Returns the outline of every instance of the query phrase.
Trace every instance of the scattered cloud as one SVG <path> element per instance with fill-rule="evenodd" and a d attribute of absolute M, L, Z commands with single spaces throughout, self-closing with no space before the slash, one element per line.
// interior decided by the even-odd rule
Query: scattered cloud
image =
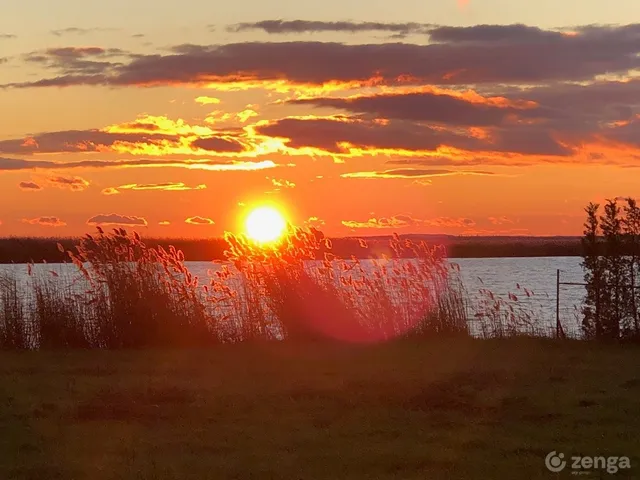
<path fill-rule="evenodd" d="M 140 191 L 156 190 L 167 191 L 176 191 L 199 190 L 207 189 L 207 185 L 203 184 L 192 186 L 187 185 L 181 182 L 178 183 L 174 182 L 165 182 L 167 183 L 147 184 L 127 184 L 116 187 L 110 187 L 103 190 L 101 194 L 108 195 L 113 195 L 121 193 L 123 190 Z"/>
<path fill-rule="evenodd" d="M 33 225 L 37 225 L 49 227 L 62 227 L 68 225 L 57 217 L 46 216 L 45 217 L 41 217 L 30 219 L 23 219 L 23 222 Z"/>
<path fill-rule="evenodd" d="M 505 216 L 500 216 L 502 217 L 488 217 L 488 221 L 493 225 L 509 225 L 514 223 L 514 221 Z"/>
<path fill-rule="evenodd" d="M 155 146 L 161 146 L 178 142 L 179 138 L 174 135 L 158 134 L 154 133 L 114 132 L 95 130 L 74 131 L 66 131 L 48 132 L 24 138 L 5 140 L 0 141 L 0 152 L 12 154 L 45 153 L 83 153 L 117 151 L 116 147 L 134 146 L 140 144 Z"/>
<path fill-rule="evenodd" d="M 523 126 L 516 129 L 507 129 L 493 132 L 489 138 L 456 128 L 442 128 L 435 126 L 429 126 L 416 122 L 394 120 L 382 122 L 368 119 L 345 117 L 303 118 L 290 117 L 259 125 L 256 129 L 258 133 L 280 139 L 287 148 L 295 150 L 315 150 L 316 154 L 321 153 L 348 156 L 360 156 L 364 154 L 377 154 L 409 156 L 418 154 L 429 155 L 447 147 L 470 152 L 480 152 L 515 153 L 524 155 L 569 156 L 575 152 L 575 147 L 560 142 L 551 131 L 535 126 Z"/>
<path fill-rule="evenodd" d="M 0 138 L 0 172 L 16 171 L 11 189 L 23 178 L 36 180 L 17 184 L 23 190 L 36 191 L 53 186 L 81 192 L 97 179 L 81 169 L 178 168 L 221 172 L 269 170 L 253 175 L 268 190 L 296 188 L 294 181 L 306 183 L 320 173 L 333 180 L 315 183 L 311 188 L 332 188 L 338 176 L 351 179 L 389 179 L 385 186 L 413 196 L 436 194 L 410 186 L 437 183 L 436 176 L 498 176 L 509 167 L 551 164 L 595 164 L 637 166 L 640 162 L 640 24 L 576 26 L 569 29 L 548 29 L 519 24 L 455 27 L 417 23 L 329 22 L 297 20 L 267 20 L 228 26 L 229 30 L 273 35 L 326 32 L 341 33 L 335 42 L 305 41 L 251 41 L 217 45 L 177 45 L 141 53 L 105 46 L 63 46 L 36 50 L 10 59 L 13 64 L 23 63 L 25 75 L 17 76 L 12 88 L 80 85 L 114 87 L 206 87 L 191 96 L 173 95 L 171 111 L 183 104 L 203 105 L 199 121 L 146 115 L 102 128 L 56 131 L 36 130 L 20 138 Z M 472 229 L 473 220 L 460 216 L 427 218 L 438 214 L 429 209 L 399 216 L 407 202 L 382 216 L 345 209 L 344 224 L 351 228 Z M 196 183 L 162 182 L 159 169 L 128 179 L 111 170 L 97 191 L 109 196 L 132 191 L 185 191 L 206 188 Z M 484 227 L 499 231 L 521 225 L 519 220 L 477 211 L 476 207 L 468 212 Z M 291 156 L 301 156 L 299 164 L 314 160 L 313 167 L 303 166 L 308 175 L 281 169 Z M 416 44 L 381 40 L 386 35 L 398 37 L 421 34 Z M 82 35 L 95 30 L 75 27 L 60 30 L 60 35 Z M 238 94 L 234 100 L 229 92 L 257 88 L 267 91 Z M 187 223 L 211 224 L 206 217 L 191 217 Z M 251 175 L 238 174 L 235 179 L 216 179 L 237 182 Z M 255 105 L 259 92 L 269 104 Z M 376 184 L 365 182 L 360 187 L 375 191 Z M 328 159 L 346 165 L 330 167 Z M 366 34 L 348 39 L 344 34 Z"/>
<path fill-rule="evenodd" d="M 148 224 L 146 219 L 142 217 L 121 215 L 111 213 L 113 214 L 99 214 L 87 220 L 87 225 L 102 226 L 114 225 L 125 226 L 147 226 Z"/>
<path fill-rule="evenodd" d="M 461 26 L 439 26 L 432 29 L 429 33 L 431 41 L 439 43 L 489 44 L 512 43 L 529 44 L 552 43 L 563 44 L 566 40 L 573 41 L 607 41 L 603 38 L 597 39 L 595 35 L 611 33 L 616 36 L 618 40 L 624 41 L 624 37 L 635 34 L 629 28 L 621 26 L 617 27 L 595 26 L 580 27 L 575 31 L 575 35 L 568 35 L 564 30 L 546 30 L 538 27 L 521 24 L 499 25 L 484 25 Z"/>
<path fill-rule="evenodd" d="M 253 30 L 261 30 L 269 34 L 290 34 L 331 32 L 353 33 L 372 32 L 382 32 L 404 36 L 411 34 L 423 34 L 429 31 L 430 25 L 415 23 L 395 23 L 336 21 L 332 22 L 320 21 L 296 20 L 265 20 L 261 21 L 248 23 L 240 23 L 228 26 L 226 31 L 233 32 L 243 32 Z"/>
<path fill-rule="evenodd" d="M 239 128 L 222 130 L 216 130 L 206 126 L 188 124 L 181 119 L 173 120 L 163 116 L 147 116 L 139 116 L 137 121 L 111 125 L 101 129 L 59 131 L 45 132 L 21 138 L 4 140 L 0 141 L 0 153 L 17 154 L 70 153 L 126 153 L 134 155 L 160 156 L 173 155 L 198 155 L 231 157 L 252 156 L 260 141 L 251 130 Z M 250 115 L 242 118 L 248 119 Z"/>
<path fill-rule="evenodd" d="M 195 99 L 195 102 L 201 105 L 220 104 L 221 100 L 217 98 L 213 97 L 204 96 L 200 96 Z"/>
<path fill-rule="evenodd" d="M 522 117 L 527 119 L 544 118 L 552 113 L 544 110 L 538 110 L 535 103 L 510 101 L 502 97 L 484 97 L 474 92 L 464 94 L 448 91 L 439 91 L 434 89 L 430 91 L 420 91 L 405 93 L 362 95 L 343 98 L 321 97 L 293 100 L 288 103 L 345 110 L 355 114 L 367 114 L 375 118 L 404 120 L 420 122 L 430 122 L 460 126 L 476 126 L 480 127 L 497 126 L 514 121 L 514 117 Z"/>
<path fill-rule="evenodd" d="M 213 152 L 240 153 L 245 151 L 245 146 L 232 137 L 212 136 L 211 137 L 199 138 L 191 142 L 191 146 L 196 149 Z"/>
<path fill-rule="evenodd" d="M 254 109 L 250 108 L 246 108 L 246 109 L 236 114 L 236 117 L 240 122 L 245 123 L 251 118 L 259 116 L 259 115 Z"/>
<path fill-rule="evenodd" d="M 481 176 L 488 176 L 495 175 L 493 172 L 481 171 L 449 170 L 437 169 L 417 169 L 407 168 L 405 169 L 394 169 L 382 171 L 356 172 L 342 174 L 341 177 L 346 178 L 379 179 L 410 179 L 449 176 L 462 176 L 466 175 Z"/>
<path fill-rule="evenodd" d="M 14 34 L 0 33 L 0 40 L 4 40 L 13 39 L 17 38 L 17 35 Z"/>
<path fill-rule="evenodd" d="M 303 223 L 307 227 L 319 229 L 325 226 L 326 222 L 318 217 L 316 216 L 311 216 Z"/>
<path fill-rule="evenodd" d="M 199 216 L 193 216 L 195 217 L 190 217 L 185 220 L 185 223 L 193 225 L 212 225 L 216 223 L 212 220 L 208 218 Z"/>
<path fill-rule="evenodd" d="M 110 28 L 99 28 L 101 27 L 91 28 L 69 27 L 68 28 L 53 30 L 50 32 L 51 34 L 59 37 L 65 35 L 71 34 L 80 35 L 85 35 L 90 33 L 99 32 L 104 32 L 115 31 L 118 29 Z"/>
<path fill-rule="evenodd" d="M 438 218 L 427 220 L 426 219 L 427 225 L 444 228 L 467 228 L 475 226 L 477 224 L 474 220 L 467 218 L 436 217 Z"/>
<path fill-rule="evenodd" d="M 67 153 L 114 153 L 167 158 L 173 155 L 255 159 L 259 156 L 271 154 L 331 156 L 337 160 L 365 155 L 387 155 L 393 157 L 414 157 L 426 162 L 448 157 L 458 159 L 457 165 L 485 164 L 524 165 L 545 162 L 574 162 L 577 155 L 591 162 L 610 162 L 602 152 L 616 145 L 632 150 L 640 148 L 637 132 L 640 126 L 640 77 L 623 81 L 603 80 L 582 85 L 557 83 L 525 89 L 500 85 L 494 93 L 429 86 L 383 89 L 370 93 L 345 97 L 320 95 L 288 101 L 293 104 L 340 110 L 345 113 L 321 116 L 310 115 L 279 118 L 223 129 L 210 127 L 214 121 L 207 117 L 204 125 L 191 125 L 182 120 L 145 115 L 134 121 L 91 130 L 46 132 L 21 138 L 0 141 L 0 153 L 14 154 Z M 244 123 L 257 114 L 253 104 L 238 114 L 224 113 L 223 118 Z M 144 166 L 150 160 L 128 161 L 120 166 Z M 187 168 L 210 168 L 188 161 Z M 267 167 L 266 163 L 259 167 L 246 163 L 247 169 Z"/>
<path fill-rule="evenodd" d="M 202 162 L 192 163 L 187 166 L 187 168 L 208 170 L 213 171 L 254 171 L 275 168 L 279 166 L 270 160 L 262 160 L 264 161 L 246 162 L 218 163 L 219 164 L 211 163 L 207 164 Z"/>
<path fill-rule="evenodd" d="M 268 178 L 266 179 L 271 181 L 272 185 L 278 189 L 285 188 L 291 189 L 296 187 L 295 183 L 285 179 L 279 179 L 267 177 Z"/>
<path fill-rule="evenodd" d="M 293 149 L 312 148 L 332 154 L 348 154 L 354 151 L 358 154 L 364 150 L 383 150 L 430 151 L 446 144 L 463 146 L 467 148 L 479 147 L 480 143 L 478 139 L 470 138 L 455 132 L 450 132 L 405 122 L 391 122 L 381 123 L 375 121 L 343 117 L 305 118 L 289 117 L 271 122 L 257 127 L 257 133 L 282 139 L 286 146 Z"/>
<path fill-rule="evenodd" d="M 32 160 L 0 157 L 0 171 L 38 170 L 53 170 L 83 168 L 88 169 L 117 168 L 183 168 L 195 170 L 202 170 L 223 172 L 240 171 L 255 171 L 276 168 L 280 166 L 270 160 L 252 161 L 224 161 L 202 160 L 151 160 L 147 159 L 135 160 L 86 160 L 66 162 L 57 162 L 45 160 Z"/>
<path fill-rule="evenodd" d="M 59 188 L 68 189 L 72 191 L 84 191 L 89 187 L 90 183 L 86 180 L 80 177 L 74 176 L 76 177 L 53 176 L 47 178 L 47 182 L 54 186 Z"/>
<path fill-rule="evenodd" d="M 171 223 L 168 221 L 160 221 L 158 224 L 158 225 L 163 226 L 169 226 Z"/>
<path fill-rule="evenodd" d="M 26 191 L 37 191 L 42 190 L 42 187 L 38 184 L 34 182 L 20 182 L 19 184 L 19 188 Z"/>
<path fill-rule="evenodd" d="M 116 195 L 120 194 L 120 192 L 117 188 L 111 187 L 110 187 L 103 189 L 101 192 L 102 195 L 110 196 L 111 195 Z"/>
<path fill-rule="evenodd" d="M 119 48 L 105 48 L 94 46 L 87 46 L 75 47 L 54 47 L 42 50 L 33 51 L 22 56 L 27 64 L 40 67 L 64 76 L 82 75 L 88 77 L 94 77 L 109 68 L 115 68 L 123 64 L 126 60 L 131 58 L 130 54 Z"/>

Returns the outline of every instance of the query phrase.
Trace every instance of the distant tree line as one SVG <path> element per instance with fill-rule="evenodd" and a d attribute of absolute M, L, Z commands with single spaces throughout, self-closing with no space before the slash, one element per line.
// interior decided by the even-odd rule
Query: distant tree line
<path fill-rule="evenodd" d="M 640 340 L 640 254 L 640 208 L 634 198 L 607 200 L 601 213 L 600 204 L 590 203 L 585 210 L 587 217 L 584 227 L 582 263 L 584 271 L 587 292 L 583 310 L 582 330 L 586 338 L 618 340 L 623 339 Z"/>
<path fill-rule="evenodd" d="M 582 252 L 580 237 L 465 237 L 422 235 L 401 235 L 401 239 L 422 240 L 434 245 L 444 245 L 449 258 L 523 257 L 564 256 L 580 256 Z M 59 263 L 69 261 L 68 256 L 58 251 L 57 244 L 61 243 L 68 251 L 80 242 L 80 238 L 29 238 L 11 237 L 0 239 L 0 263 L 39 263 L 45 261 L 49 263 Z M 166 249 L 170 244 L 183 252 L 187 261 L 200 261 L 223 260 L 227 246 L 223 238 L 197 239 L 164 239 L 144 238 L 145 243 L 151 247 L 161 246 Z M 383 254 L 392 255 L 389 245 L 390 236 L 365 237 L 367 243 L 363 246 L 359 239 L 354 237 L 332 238 L 332 253 L 344 258 L 355 256 L 359 258 L 371 258 Z"/>

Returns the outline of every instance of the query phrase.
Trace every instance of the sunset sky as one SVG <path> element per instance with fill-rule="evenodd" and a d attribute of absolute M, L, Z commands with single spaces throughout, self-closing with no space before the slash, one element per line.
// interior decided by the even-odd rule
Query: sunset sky
<path fill-rule="evenodd" d="M 122 225 L 152 236 L 208 237 L 239 229 L 239 221 L 252 207 L 273 203 L 284 210 L 294 224 L 319 226 L 328 235 L 400 233 L 441 233 L 461 235 L 571 235 L 581 233 L 585 204 L 619 196 L 640 196 L 640 7 L 637 0 L 493 0 L 297 1 L 113 0 L 107 2 L 24 0 L 5 2 L 0 19 L 0 236 L 19 235 L 70 236 L 92 231 L 96 225 Z"/>

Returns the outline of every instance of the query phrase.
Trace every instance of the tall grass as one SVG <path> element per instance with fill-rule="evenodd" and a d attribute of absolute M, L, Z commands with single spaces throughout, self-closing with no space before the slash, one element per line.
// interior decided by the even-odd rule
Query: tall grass
<path fill-rule="evenodd" d="M 31 280 L 25 283 L 9 275 L 0 276 L 0 345 L 4 348 L 103 348 L 112 349 L 169 346 L 200 346 L 221 343 L 282 340 L 300 342 L 314 341 L 377 342 L 404 337 L 424 337 L 438 335 L 469 335 L 470 308 L 457 266 L 448 262 L 443 248 L 393 237 L 387 250 L 390 254 L 367 260 L 357 257 L 341 258 L 333 253 L 331 242 L 319 230 L 290 227 L 283 239 L 275 244 L 260 245 L 241 235 L 226 234 L 226 262 L 206 279 L 197 279 L 186 269 L 182 252 L 174 248 L 148 247 L 136 233 L 131 234 L 121 229 L 84 236 L 71 251 L 59 244 L 59 249 L 76 267 L 77 273 L 71 278 L 61 278 L 55 273 L 30 268 Z M 482 331 L 487 336 L 510 335 L 509 327 Z M 359 241 L 363 250 L 370 249 L 366 242 Z"/>
<path fill-rule="evenodd" d="M 554 334 L 550 326 L 544 326 L 540 321 L 541 314 L 535 312 L 531 305 L 522 301 L 521 296 L 531 298 L 534 294 L 529 290 L 517 284 L 518 295 L 511 292 L 504 296 L 494 294 L 491 290 L 484 288 L 479 290 L 480 298 L 476 305 L 474 317 L 475 321 L 475 333 L 483 338 L 502 338 L 522 336 L 537 337 L 548 337 Z"/>
<path fill-rule="evenodd" d="M 0 273 L 0 347 L 7 349 L 24 349 L 29 348 L 30 344 L 29 339 L 29 323 L 25 321 L 25 309 L 21 297 L 21 287 L 16 277 L 6 273 Z"/>
<path fill-rule="evenodd" d="M 72 252 L 61 247 L 77 269 L 77 274 L 63 279 L 54 271 L 37 271 L 29 265 L 29 282 L 20 281 L 16 275 L 5 274 L 0 279 L 0 345 L 5 348 L 106 348 L 111 349 L 168 346 L 200 346 L 218 342 L 214 320 L 205 292 L 184 265 L 182 254 L 174 249 L 148 248 L 137 234 L 129 234 L 121 228 L 107 234 L 100 230 L 96 236 L 86 235 Z"/>
<path fill-rule="evenodd" d="M 32 307 L 32 317 L 38 346 L 45 349 L 66 348 L 87 348 L 91 346 L 91 339 L 94 335 L 90 330 L 84 331 L 91 328 L 91 323 L 87 321 L 91 318 L 86 304 L 73 289 L 73 283 L 63 283 L 53 276 L 45 277 L 40 275 L 33 278 L 31 303 Z"/>
<path fill-rule="evenodd" d="M 85 295 L 89 303 L 95 306 L 91 328 L 96 346 L 111 348 L 126 348 L 175 345 L 199 345 L 214 342 L 213 330 L 204 297 L 198 281 L 185 267 L 183 254 L 171 247 L 168 252 L 161 247 L 149 249 L 135 232 L 132 236 L 122 229 L 116 229 L 112 234 L 106 234 L 100 229 L 97 236 L 88 235 L 82 239 L 75 252 L 69 252 L 69 256 L 90 286 Z"/>
<path fill-rule="evenodd" d="M 226 234 L 230 247 L 226 255 L 240 274 L 240 285 L 245 297 L 264 300 L 251 303 L 254 307 L 252 323 L 290 340 L 307 340 L 330 339 L 354 342 L 380 341 L 407 335 L 425 335 L 434 333 L 467 334 L 466 307 L 459 279 L 447 263 L 442 249 L 431 248 L 424 243 L 402 241 L 396 235 L 390 244 L 394 256 L 365 261 L 354 255 L 351 259 L 342 259 L 331 253 L 331 242 L 318 231 L 291 228 L 282 243 L 266 247 L 255 243 L 243 236 Z M 257 329 L 245 328 L 242 330 L 252 332 Z M 368 248 L 363 240 L 360 247 Z"/>

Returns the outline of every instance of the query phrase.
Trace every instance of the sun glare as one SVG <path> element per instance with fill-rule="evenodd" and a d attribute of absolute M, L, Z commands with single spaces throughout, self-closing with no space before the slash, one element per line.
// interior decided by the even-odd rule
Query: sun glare
<path fill-rule="evenodd" d="M 275 208 L 265 206 L 254 209 L 248 216 L 245 222 L 246 232 L 249 238 L 259 243 L 267 243 L 277 241 L 284 235 L 287 225 L 284 215 Z"/>

